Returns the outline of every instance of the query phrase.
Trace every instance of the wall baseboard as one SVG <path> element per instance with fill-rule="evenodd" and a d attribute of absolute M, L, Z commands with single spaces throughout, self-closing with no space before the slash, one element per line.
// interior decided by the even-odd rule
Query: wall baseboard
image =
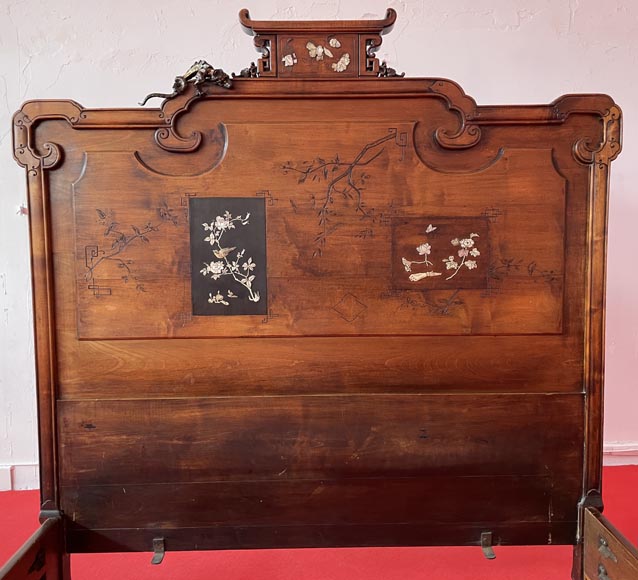
<path fill-rule="evenodd" d="M 603 462 L 605 466 L 626 465 L 638 465 L 638 441 L 614 441 L 604 443 L 603 452 Z"/>
<path fill-rule="evenodd" d="M 16 465 L 0 465 L 0 491 L 24 490 L 39 489 L 39 469 L 37 464 L 18 464 Z"/>
<path fill-rule="evenodd" d="M 0 465 L 0 491 L 25 490 L 38 489 L 39 485 L 39 470 L 37 464 L 19 464 L 15 465 Z M 604 466 L 634 465 L 638 465 L 638 441 L 608 442 L 604 444 L 603 459 Z"/>
<path fill-rule="evenodd" d="M 13 466 L 0 466 L 0 491 L 9 491 L 13 489 L 13 484 L 12 480 L 13 474 Z"/>

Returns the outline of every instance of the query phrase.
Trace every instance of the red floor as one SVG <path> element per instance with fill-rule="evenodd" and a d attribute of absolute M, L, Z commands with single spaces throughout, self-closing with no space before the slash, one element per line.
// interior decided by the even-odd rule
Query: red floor
<path fill-rule="evenodd" d="M 72 557 L 73 580 L 183 580 L 354 580 L 358 578 L 372 580 L 566 580 L 570 577 L 571 561 L 571 547 L 552 546 L 548 547 L 496 548 L 497 560 L 485 560 L 479 548 L 407 548 L 316 550 L 283 550 L 228 552 L 168 553 L 162 566 L 150 566 L 150 554 L 76 555 Z M 638 540 L 638 466 L 605 467 L 605 514 L 631 542 Z M 0 520 L 3 532 L 0 544 L 0 560 L 4 562 L 37 527 L 38 492 L 0 492 Z"/>

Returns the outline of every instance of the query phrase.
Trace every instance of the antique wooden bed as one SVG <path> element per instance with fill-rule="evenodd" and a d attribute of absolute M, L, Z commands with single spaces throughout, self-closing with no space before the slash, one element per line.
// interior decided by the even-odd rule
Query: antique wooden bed
<path fill-rule="evenodd" d="M 87 109 L 72 101 L 29 101 L 14 117 L 15 159 L 26 169 L 30 207 L 40 441 L 42 528 L 1 572 L 3 580 L 69 578 L 68 555 L 83 552 L 152 551 L 156 563 L 170 550 L 308 547 L 477 545 L 491 558 L 493 545 L 574 544 L 574 578 L 636 578 L 636 552 L 600 517 L 606 227 L 609 166 L 621 149 L 621 110 L 605 95 L 568 95 L 542 106 L 478 106 L 456 83 L 444 79 L 404 78 L 374 56 L 397 14 L 391 9 L 382 21 L 254 22 L 245 9 L 239 16 L 262 55 L 235 78 L 201 60 L 176 81 L 159 108 Z"/>

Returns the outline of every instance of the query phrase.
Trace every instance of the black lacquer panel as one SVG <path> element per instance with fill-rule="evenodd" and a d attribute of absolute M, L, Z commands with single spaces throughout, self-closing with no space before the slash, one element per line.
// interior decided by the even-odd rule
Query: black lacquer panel
<path fill-rule="evenodd" d="M 259 198 L 201 198 L 195 197 L 190 199 L 190 232 L 192 300 L 193 314 L 210 316 L 225 315 L 262 315 L 268 312 L 267 299 L 265 201 Z"/>

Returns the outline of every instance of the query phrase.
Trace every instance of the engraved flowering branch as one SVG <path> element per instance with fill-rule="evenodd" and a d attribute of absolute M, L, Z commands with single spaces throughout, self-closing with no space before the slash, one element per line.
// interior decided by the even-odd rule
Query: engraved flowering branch
<path fill-rule="evenodd" d="M 213 247 L 212 252 L 215 259 L 204 263 L 204 267 L 199 271 L 202 275 L 217 280 L 224 276 L 231 276 L 233 280 L 247 291 L 249 300 L 257 303 L 260 299 L 260 294 L 251 287 L 255 277 L 253 273 L 257 265 L 251 257 L 245 258 L 245 249 L 238 249 L 234 246 L 230 247 L 224 245 L 221 240 L 226 232 L 237 227 L 236 225 L 245 226 L 249 224 L 250 212 L 243 216 L 233 216 L 229 211 L 225 211 L 223 215 L 219 215 L 210 223 L 202 224 L 204 231 L 210 233 L 203 239 Z M 218 290 L 209 294 L 208 303 L 230 306 L 229 300 L 238 298 L 237 294 L 229 289 L 225 295 Z"/>
<path fill-rule="evenodd" d="M 131 280 L 135 281 L 137 291 L 141 292 L 145 291 L 144 285 L 133 271 L 133 260 L 120 257 L 132 243 L 138 240 L 144 243 L 149 243 L 149 234 L 159 231 L 159 227 L 149 222 L 143 226 L 129 225 L 133 233 L 128 233 L 128 228 L 121 228 L 119 223 L 115 221 L 114 214 L 110 209 L 104 210 L 97 208 L 96 212 L 98 217 L 97 222 L 104 227 L 103 236 L 110 244 L 104 250 L 98 245 L 85 247 L 85 263 L 86 267 L 85 278 L 90 283 L 89 288 L 96 286 L 95 275 L 96 270 L 103 264 L 107 262 L 114 263 L 121 271 L 121 278 L 126 284 Z"/>
<path fill-rule="evenodd" d="M 452 254 L 442 260 L 446 267 L 446 271 L 453 271 L 450 275 L 445 278 L 445 280 L 450 280 L 456 276 L 462 271 L 464 267 L 470 270 L 476 269 L 478 266 L 477 258 L 482 254 L 476 246 L 475 238 L 480 236 L 476 233 L 470 233 L 466 238 L 453 238 L 450 243 L 457 255 Z M 422 258 L 422 260 L 412 260 L 402 257 L 402 263 L 406 272 L 410 273 L 409 280 L 413 282 L 419 281 L 425 278 L 442 276 L 442 272 L 435 271 L 433 262 L 429 258 L 432 252 L 432 246 L 428 241 L 424 241 L 416 247 L 416 251 Z M 428 270 L 420 272 L 413 272 L 412 268 L 416 265 L 430 267 Z M 437 227 L 429 224 L 426 229 L 426 235 L 435 231 Z"/>
<path fill-rule="evenodd" d="M 463 299 L 459 296 L 461 290 L 455 289 L 449 296 L 440 298 L 432 298 L 424 294 L 419 293 L 415 296 L 406 295 L 400 308 L 409 308 L 413 309 L 427 308 L 432 316 L 451 316 L 456 309 L 464 305 Z"/>
<path fill-rule="evenodd" d="M 388 134 L 376 140 L 366 144 L 351 161 L 343 161 L 338 154 L 329 159 L 318 157 L 310 162 L 306 161 L 296 165 L 291 162 L 286 162 L 282 167 L 284 174 L 293 173 L 298 174 L 298 184 L 303 184 L 309 179 L 313 182 L 325 182 L 326 186 L 321 194 L 312 194 L 313 209 L 318 207 L 318 212 L 320 230 L 315 239 L 316 247 L 312 257 L 321 256 L 325 247 L 327 238 L 339 227 L 331 223 L 331 218 L 336 215 L 334 209 L 335 197 L 339 196 L 347 200 L 354 200 L 356 204 L 354 211 L 364 218 L 375 220 L 374 210 L 367 208 L 363 200 L 363 192 L 367 181 L 371 176 L 363 168 L 374 162 L 385 150 L 383 144 L 391 140 L 397 140 L 397 129 L 391 129 Z"/>

